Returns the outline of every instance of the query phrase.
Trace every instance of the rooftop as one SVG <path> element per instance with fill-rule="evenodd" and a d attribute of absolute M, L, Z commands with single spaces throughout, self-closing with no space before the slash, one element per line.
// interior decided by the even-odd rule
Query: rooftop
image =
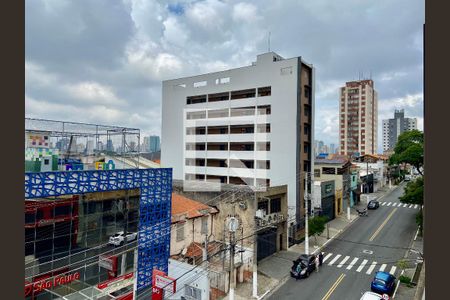
<path fill-rule="evenodd" d="M 196 201 L 175 193 L 172 193 L 172 222 L 176 222 L 181 220 L 183 216 L 188 219 L 196 218 L 210 214 L 217 213 L 217 209 Z"/>

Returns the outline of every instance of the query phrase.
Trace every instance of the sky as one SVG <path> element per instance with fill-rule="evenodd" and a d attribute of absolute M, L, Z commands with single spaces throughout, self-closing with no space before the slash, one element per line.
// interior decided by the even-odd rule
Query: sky
<path fill-rule="evenodd" d="M 371 77 L 378 93 L 379 105 L 378 151 L 382 152 L 382 119 L 393 118 L 395 109 L 405 109 L 405 117 L 417 117 L 419 130 L 423 130 L 423 48 L 424 0 L 412 0 L 263 0 L 253 1 L 213 0 L 180 1 L 138 0 L 34 0 L 25 2 L 25 117 L 123 126 L 140 128 L 142 135 L 161 134 L 161 93 L 163 80 L 219 71 L 249 65 L 256 60 L 257 55 L 268 51 L 269 31 L 271 50 L 286 58 L 301 56 L 306 61 L 314 65 L 316 73 L 315 111 L 315 139 L 338 145 L 338 112 L 339 88 L 348 81 Z"/>

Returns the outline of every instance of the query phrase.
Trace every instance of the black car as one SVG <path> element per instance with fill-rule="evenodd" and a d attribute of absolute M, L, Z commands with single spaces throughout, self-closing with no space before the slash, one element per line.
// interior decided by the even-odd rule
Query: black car
<path fill-rule="evenodd" d="M 371 200 L 371 202 L 370 200 L 367 206 L 368 209 L 375 209 L 379 208 L 379 205 L 380 207 L 379 201 L 375 200 Z"/>
<path fill-rule="evenodd" d="M 311 254 L 312 255 L 302 254 L 294 261 L 293 260 L 293 265 L 290 272 L 291 276 L 297 279 L 301 278 L 305 278 L 316 269 L 315 260 L 317 255 Z M 319 265 L 323 264 L 322 263 L 322 261 L 323 257 L 321 260 L 322 255 L 320 253 L 319 257 L 320 261 Z"/>

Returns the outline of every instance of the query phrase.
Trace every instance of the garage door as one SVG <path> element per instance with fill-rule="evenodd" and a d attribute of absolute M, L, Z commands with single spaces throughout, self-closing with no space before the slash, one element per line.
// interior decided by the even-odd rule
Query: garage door
<path fill-rule="evenodd" d="M 276 229 L 270 229 L 266 231 L 258 234 L 257 256 L 257 260 L 260 261 L 260 260 L 273 254 L 276 252 L 276 242 L 277 236 Z"/>

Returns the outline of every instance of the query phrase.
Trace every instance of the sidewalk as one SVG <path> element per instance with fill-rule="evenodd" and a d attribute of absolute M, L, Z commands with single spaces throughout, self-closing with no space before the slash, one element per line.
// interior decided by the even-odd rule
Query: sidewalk
<path fill-rule="evenodd" d="M 417 285 L 413 287 L 409 287 L 404 284 L 400 284 L 397 291 L 395 295 L 395 299 L 402 300 L 421 300 L 424 292 L 425 278 L 425 261 L 422 267 Z M 420 256 L 418 254 L 408 251 L 404 258 L 411 260 L 410 268 L 406 269 L 404 275 L 413 278 L 415 270 L 417 264 L 414 260 Z M 411 248 L 419 251 L 423 254 L 423 236 L 418 236 L 412 241 Z"/>
<path fill-rule="evenodd" d="M 265 298 L 270 295 L 283 285 L 290 277 L 290 269 L 292 265 L 292 261 L 296 259 L 299 255 L 304 253 L 304 242 L 294 245 L 287 250 L 280 251 L 271 256 L 264 259 L 258 263 L 258 296 Z M 340 235 L 352 223 L 359 218 L 355 208 L 362 208 L 366 206 L 366 203 L 361 202 L 351 209 L 350 220 L 347 219 L 346 211 L 334 219 L 327 223 L 329 238 L 327 238 L 327 228 L 317 239 L 310 237 L 309 241 L 310 253 L 317 252 L 332 240 Z M 252 299 L 252 282 L 241 283 L 237 286 L 235 292 L 235 299 Z M 386 186 L 371 194 L 371 199 L 379 198 L 396 188 L 397 186 L 390 188 Z M 227 296 L 222 299 L 228 299 L 228 294 Z"/>

